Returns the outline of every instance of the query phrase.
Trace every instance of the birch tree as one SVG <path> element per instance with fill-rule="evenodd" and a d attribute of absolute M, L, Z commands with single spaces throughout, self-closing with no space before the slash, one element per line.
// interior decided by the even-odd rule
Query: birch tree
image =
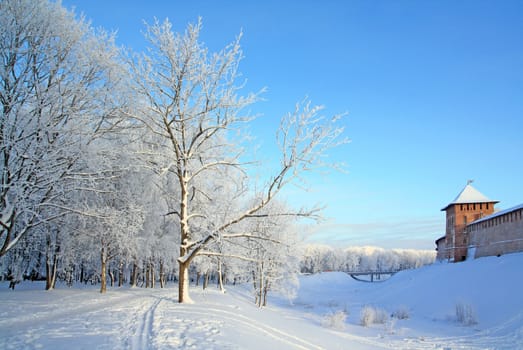
<path fill-rule="evenodd" d="M 336 126 L 337 116 L 325 119 L 321 115 L 322 107 L 313 106 L 307 101 L 297 104 L 295 110 L 282 118 L 277 139 L 282 153 L 279 168 L 263 187 L 246 192 L 253 200 L 243 202 L 251 205 L 235 206 L 243 210 L 231 212 L 224 220 L 216 222 L 200 211 L 196 198 L 204 197 L 213 202 L 213 193 L 205 192 L 209 187 L 201 188 L 202 180 L 226 182 L 231 180 L 219 177 L 225 168 L 246 174 L 245 155 L 240 147 L 245 126 L 254 118 L 245 113 L 246 107 L 258 100 L 259 94 L 253 93 L 243 94 L 243 83 L 240 79 L 239 66 L 242 56 L 239 37 L 221 51 L 212 53 L 199 40 L 201 21 L 187 27 L 185 33 L 174 33 L 168 20 L 147 26 L 146 36 L 150 44 L 147 54 L 134 58 L 132 71 L 137 93 L 145 108 L 129 114 L 130 118 L 142 123 L 147 130 L 162 140 L 153 148 L 164 155 L 164 161 L 156 166 L 156 174 L 171 174 L 176 180 L 177 202 L 171 213 L 177 220 L 179 228 L 179 288 L 178 292 L 179 302 L 190 302 L 188 273 L 191 262 L 199 253 L 211 244 L 220 240 L 256 236 L 251 232 L 241 232 L 239 223 L 259 216 L 262 209 L 268 205 L 283 188 L 302 174 L 320 165 L 325 151 L 341 143 L 342 128 Z M 278 214 L 309 216 L 316 212 L 297 209 L 291 212 Z"/>
<path fill-rule="evenodd" d="M 66 204 L 59 202 L 66 192 L 71 190 L 69 180 L 77 175 L 75 165 L 81 157 L 85 147 L 98 133 L 114 125 L 111 120 L 114 111 L 115 99 L 119 97 L 115 83 L 121 75 L 120 65 L 116 64 L 118 53 L 110 36 L 102 33 L 96 33 L 82 20 L 76 20 L 73 13 L 66 11 L 59 3 L 42 0 L 2 0 L 0 6 L 0 99 L 0 257 L 12 249 L 27 232 L 70 211 Z"/>

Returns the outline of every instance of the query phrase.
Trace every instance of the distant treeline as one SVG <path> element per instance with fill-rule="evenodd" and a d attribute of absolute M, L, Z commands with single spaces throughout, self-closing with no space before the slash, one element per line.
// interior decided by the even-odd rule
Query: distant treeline
<path fill-rule="evenodd" d="M 415 268 L 434 263 L 436 254 L 435 251 L 423 250 L 394 249 L 388 250 L 376 247 L 350 247 L 342 249 L 318 244 L 311 244 L 304 247 L 300 263 L 300 271 L 303 273 L 316 273 L 326 271 L 340 271 L 347 272 L 370 271 L 396 271 Z"/>

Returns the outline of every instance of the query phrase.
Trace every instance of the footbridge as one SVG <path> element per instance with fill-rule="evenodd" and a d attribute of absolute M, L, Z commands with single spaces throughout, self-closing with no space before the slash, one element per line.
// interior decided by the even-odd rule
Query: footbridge
<path fill-rule="evenodd" d="M 384 271 L 363 271 L 347 272 L 352 278 L 358 281 L 367 282 L 381 282 L 386 280 L 396 273 L 400 271 L 398 270 L 386 270 Z M 364 278 L 364 276 L 368 276 L 368 278 Z"/>

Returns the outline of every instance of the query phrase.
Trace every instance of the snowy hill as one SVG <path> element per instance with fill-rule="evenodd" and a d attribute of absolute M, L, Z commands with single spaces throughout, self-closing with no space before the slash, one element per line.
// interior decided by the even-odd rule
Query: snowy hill
<path fill-rule="evenodd" d="M 456 264 L 436 264 L 416 270 L 400 272 L 385 282 L 373 283 L 357 282 L 344 273 L 325 273 L 301 277 L 301 286 L 297 297 L 291 306 L 285 299 L 276 296 L 270 299 L 269 307 L 260 310 L 253 305 L 249 286 L 229 287 L 225 295 L 212 288 L 205 291 L 196 288 L 192 290 L 195 305 L 180 305 L 175 301 L 176 292 L 175 285 L 165 289 L 112 289 L 105 295 L 100 295 L 95 288 L 77 289 L 60 288 L 51 292 L 43 292 L 40 283 L 23 283 L 14 292 L 7 289 L 7 283 L 0 284 L 0 349 L 72 349 L 352 349 L 523 349 L 523 277 L 520 269 L 523 264 L 523 254 L 513 254 L 498 258 L 494 257 Z M 362 326 L 362 313 L 367 316 L 369 310 L 373 310 L 378 323 L 369 322 L 366 327 Z M 467 322 L 457 322 L 456 307 L 464 307 Z"/>
<path fill-rule="evenodd" d="M 311 276 L 303 278 L 299 295 L 294 303 L 303 309 L 318 315 L 324 315 L 337 310 L 346 310 L 349 314 L 346 323 L 345 332 L 352 334 L 366 334 L 372 337 L 383 337 L 384 344 L 402 344 L 396 348 L 487 349 L 523 349 L 523 274 L 521 270 L 523 263 L 523 254 L 512 254 L 507 256 L 485 258 L 454 264 L 434 264 L 420 269 L 401 272 L 384 282 L 376 283 L 363 283 L 354 281 L 342 273 L 333 273 Z M 408 312 L 409 318 L 404 320 L 390 319 L 383 325 L 374 325 L 362 332 L 360 324 L 361 311 L 366 305 L 385 310 L 389 315 L 399 310 Z M 471 309 L 470 324 L 464 324 L 457 321 L 456 312 L 458 305 Z"/>

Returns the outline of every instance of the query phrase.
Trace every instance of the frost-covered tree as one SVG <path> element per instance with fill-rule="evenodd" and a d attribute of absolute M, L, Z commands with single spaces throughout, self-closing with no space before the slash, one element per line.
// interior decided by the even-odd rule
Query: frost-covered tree
<path fill-rule="evenodd" d="M 302 272 L 312 274 L 328 270 L 329 269 L 326 264 L 328 264 L 328 258 L 333 250 L 332 248 L 326 245 L 316 244 L 309 244 L 304 247 L 302 251 L 301 268 Z"/>
<path fill-rule="evenodd" d="M 267 211 L 267 217 L 260 218 L 251 223 L 252 227 L 248 230 L 256 236 L 255 240 L 246 238 L 245 245 L 248 250 L 246 255 L 252 260 L 251 267 L 255 298 L 255 303 L 260 307 L 267 305 L 267 296 L 269 291 L 278 291 L 292 300 L 295 296 L 298 285 L 299 261 L 297 236 L 294 217 L 278 216 L 278 213 L 284 213 L 289 211 L 281 203 L 273 202 L 270 206 L 260 213 Z"/>
<path fill-rule="evenodd" d="M 84 163 L 85 175 L 79 185 L 87 190 L 78 192 L 76 207 L 83 208 L 82 213 L 76 215 L 76 231 L 79 231 L 79 239 L 86 241 L 89 246 L 99 254 L 101 290 L 103 294 L 106 290 L 107 275 L 109 271 L 109 264 L 116 261 L 120 264 L 128 261 L 130 257 L 136 256 L 140 253 L 144 253 L 143 259 L 152 257 L 151 248 L 154 243 L 154 231 L 144 226 L 146 217 L 149 213 L 147 205 L 150 201 L 150 197 L 143 192 L 151 186 L 149 174 L 145 173 L 142 168 L 136 166 L 133 151 L 135 140 L 124 135 L 113 135 L 109 137 L 100 138 L 92 142 L 88 148 L 89 154 Z M 110 281 L 115 281 L 113 275 Z"/>
<path fill-rule="evenodd" d="M 221 176 L 229 168 L 241 173 L 245 173 L 245 157 L 240 146 L 243 128 L 252 118 L 244 113 L 246 107 L 257 100 L 257 94 L 241 95 L 243 84 L 239 79 L 238 67 L 241 57 L 239 38 L 219 52 L 211 53 L 199 40 L 201 22 L 189 26 L 184 34 L 174 34 L 169 21 L 148 26 L 146 35 L 151 45 L 147 54 L 134 59 L 132 71 L 137 93 L 144 106 L 141 110 L 130 113 L 129 117 L 142 123 L 146 129 L 160 139 L 152 148 L 163 155 L 163 162 L 156 164 L 156 173 L 171 176 L 177 181 L 173 196 L 178 200 L 170 213 L 176 217 L 179 227 L 179 302 L 189 302 L 189 268 L 193 260 L 204 248 L 223 239 L 255 237 L 254 233 L 241 231 L 239 223 L 249 218 L 255 217 L 271 202 L 281 189 L 304 172 L 318 165 L 324 151 L 344 141 L 339 139 L 343 129 L 335 125 L 336 117 L 327 119 L 320 116 L 321 107 L 313 107 L 307 102 L 297 105 L 296 110 L 283 118 L 278 135 L 278 140 L 281 151 L 280 169 L 267 182 L 264 188 L 251 191 L 250 196 L 257 199 L 248 206 L 237 206 L 218 222 L 209 217 L 200 204 L 206 199 L 210 204 L 217 200 L 212 190 L 217 188 L 219 182 L 226 183 L 230 180 Z M 313 213 L 293 209 L 291 214 L 307 216 Z"/>
<path fill-rule="evenodd" d="M 11 249 L 30 231 L 70 212 L 68 205 L 62 201 L 67 192 L 72 190 L 70 180 L 78 175 L 75 167 L 86 146 L 95 136 L 113 125 L 112 118 L 118 95 L 115 85 L 121 75 L 116 59 L 118 53 L 110 37 L 102 33 L 96 33 L 82 20 L 78 20 L 58 3 L 44 0 L 2 0 L 0 6 L 0 108 L 0 255 L 4 255 Z"/>

